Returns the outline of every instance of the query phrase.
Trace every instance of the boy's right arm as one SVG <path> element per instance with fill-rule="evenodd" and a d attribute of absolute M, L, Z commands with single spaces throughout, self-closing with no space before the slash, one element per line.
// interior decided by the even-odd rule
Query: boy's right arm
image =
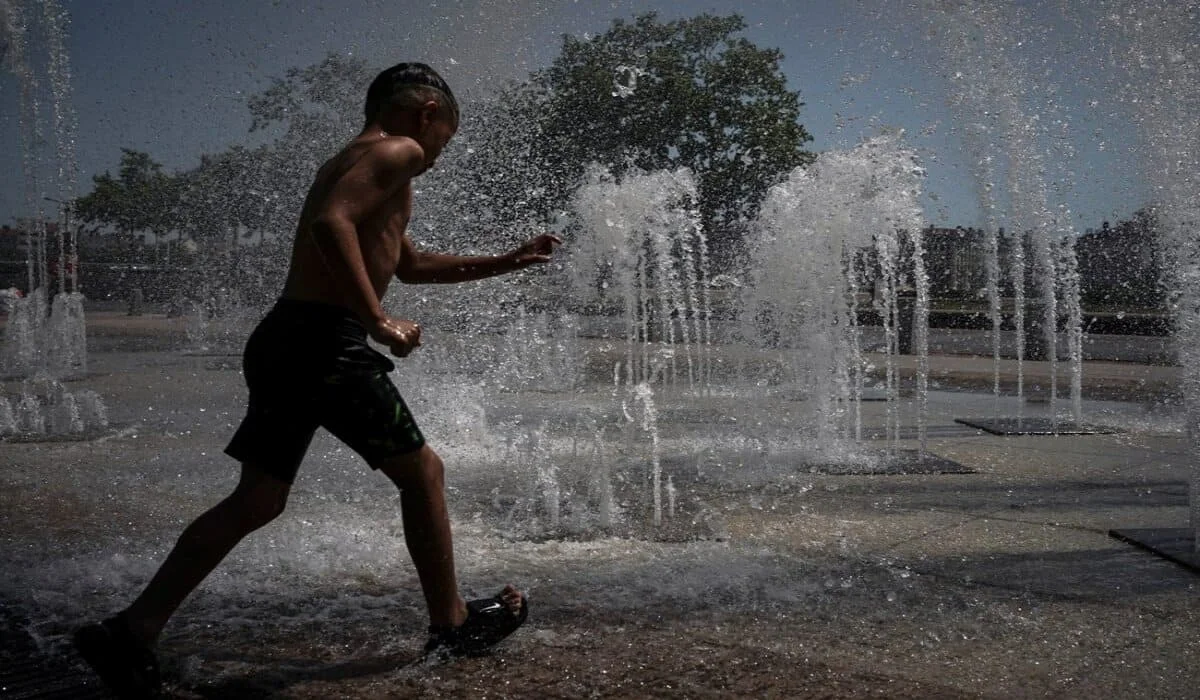
<path fill-rule="evenodd" d="M 325 262 L 344 303 L 356 314 L 376 339 L 390 346 L 396 354 L 405 354 L 418 343 L 419 329 L 413 323 L 390 318 L 385 314 L 366 267 L 357 228 L 424 168 L 424 155 L 419 145 L 407 139 L 378 142 L 333 184 L 310 227 L 310 235 Z"/>

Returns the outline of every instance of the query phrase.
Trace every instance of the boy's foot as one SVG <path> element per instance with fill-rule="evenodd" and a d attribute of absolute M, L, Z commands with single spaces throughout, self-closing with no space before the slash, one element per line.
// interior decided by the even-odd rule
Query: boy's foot
<path fill-rule="evenodd" d="M 132 634 L 123 614 L 78 629 L 73 638 L 75 649 L 118 698 L 140 699 L 156 697 L 161 685 L 161 681 L 157 662 L 152 652 Z"/>
<path fill-rule="evenodd" d="M 528 612 L 528 603 L 526 597 L 511 586 L 506 586 L 504 590 L 492 598 L 474 600 L 467 603 L 468 614 L 466 620 L 458 627 L 435 625 L 429 627 L 430 637 L 425 646 L 425 658 L 444 661 L 454 657 L 480 655 L 510 635 L 525 622 Z"/>

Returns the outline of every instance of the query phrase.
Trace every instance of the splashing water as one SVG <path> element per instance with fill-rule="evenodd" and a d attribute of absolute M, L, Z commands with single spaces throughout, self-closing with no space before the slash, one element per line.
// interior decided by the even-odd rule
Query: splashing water
<path fill-rule="evenodd" d="M 639 78 L 648 74 L 646 70 L 633 66 L 621 65 L 616 67 L 613 85 L 613 92 L 611 93 L 613 97 L 626 98 L 631 96 L 636 92 Z"/>
<path fill-rule="evenodd" d="M 8 295 L 9 321 L 0 344 L 0 373 L 15 377 L 29 377 L 45 372 L 57 377 L 81 376 L 87 369 L 83 298 L 77 287 L 77 263 L 74 235 L 67 216 L 55 230 L 57 252 L 51 249 L 43 204 L 47 200 L 62 202 L 73 199 L 76 185 L 75 126 L 70 101 L 70 68 L 66 48 L 67 15 L 56 0 L 35 2 L 0 1 L 0 28 L 6 48 L 2 65 L 16 77 L 19 85 L 19 108 L 26 209 L 32 218 L 25 222 L 26 250 L 26 287 L 24 296 Z M 53 254 L 57 260 L 57 294 L 50 300 L 51 276 L 48 261 Z M 43 172 L 45 162 L 56 164 L 54 176 L 46 179 Z M 31 49 L 43 45 L 47 55 L 44 61 Z M 44 122 L 50 123 L 53 139 L 46 139 Z M 52 154 L 42 152 L 47 141 L 55 146 Z"/>
<path fill-rule="evenodd" d="M 928 283 L 921 250 L 922 215 L 918 203 L 924 173 L 913 151 L 902 146 L 899 134 L 873 138 L 851 151 L 824 153 L 810 169 L 798 169 L 767 195 L 757 224 L 759 243 L 752 253 L 751 281 L 747 286 L 741 314 L 742 335 L 751 342 L 772 343 L 793 349 L 792 379 L 806 398 L 809 411 L 796 427 L 832 459 L 840 461 L 861 453 L 850 436 L 861 437 L 861 416 L 857 410 L 867 364 L 863 352 L 859 294 L 868 276 L 875 287 L 874 305 L 883 322 L 888 410 L 888 442 L 893 448 L 899 439 L 899 376 L 895 362 L 898 348 L 900 295 L 905 287 L 915 290 L 915 349 L 920 357 L 917 380 L 921 403 L 920 428 L 924 445 L 924 393 L 926 388 Z"/>
<path fill-rule="evenodd" d="M 89 390 L 70 391 L 61 383 L 46 374 L 40 374 L 21 383 L 19 398 L 14 403 L 0 396 L 0 437 L 36 440 L 52 436 L 92 437 L 108 427 L 107 409 L 97 393 Z"/>
<path fill-rule="evenodd" d="M 792 431 L 830 461 L 866 460 L 860 407 L 871 362 L 885 365 L 887 444 L 895 450 L 901 431 L 899 346 L 907 291 L 915 295 L 913 318 L 918 434 L 925 440 L 928 301 L 917 199 L 923 182 L 919 165 L 897 135 L 843 153 L 827 153 L 809 171 L 798 171 L 771 193 L 757 224 L 763 236 L 741 318 L 748 341 L 784 347 L 790 359 L 787 380 L 802 391 L 805 414 L 773 426 L 705 424 L 689 433 L 680 413 L 717 406 L 704 400 L 680 407 L 672 399 L 698 395 L 742 401 L 726 413 L 743 418 L 762 396 L 745 397 L 745 386 L 713 387 L 709 350 L 712 336 L 705 239 L 695 214 L 695 187 L 687 173 L 636 173 L 620 180 L 595 172 L 578 196 L 580 229 L 572 282 L 590 304 L 616 312 L 623 346 L 602 390 L 586 386 L 588 341 L 575 317 L 528 312 L 487 318 L 500 332 L 473 336 L 453 358 L 439 340 L 398 370 L 398 382 L 448 463 L 464 578 L 485 579 L 508 567 L 527 580 L 559 579 L 605 609 L 646 611 L 673 600 L 690 607 L 732 600 L 732 610 L 759 610 L 760 599 L 784 611 L 822 602 L 835 577 L 873 594 L 887 581 L 863 576 L 850 551 L 836 564 L 773 551 L 759 542 L 689 542 L 681 547 L 615 537 L 580 543 L 571 538 L 597 523 L 603 534 L 634 512 L 664 527 L 679 515 L 717 521 L 724 503 L 699 507 L 689 474 L 720 474 L 705 454 L 715 446 L 765 450 L 780 443 L 769 427 Z M 336 450 L 319 471 L 306 471 L 290 516 L 241 547 L 210 582 L 211 595 L 198 597 L 181 636 L 211 625 L 292 625 L 298 637 L 318 623 L 376 622 L 384 613 L 415 620 L 417 586 L 403 558 L 390 486 L 364 497 L 361 463 Z M 108 520 L 86 544 L 51 555 L 23 546 L 9 590 L 37 590 L 51 629 L 117 601 L 151 574 L 175 530 L 155 524 L 131 532 Z M 1195 316 L 1200 260 L 1186 222 L 1196 221 L 1194 161 L 1162 179 L 1174 226 L 1167 235 L 1176 246 L 1181 336 L 1195 426 L 1200 325 Z M 0 396 L 0 431 L 64 430 L 108 421 L 96 395 L 29 383 L 13 401 Z M 167 485 L 164 498 L 142 489 L 152 511 L 200 504 L 212 490 L 211 463 L 160 440 L 148 468 L 113 469 L 118 488 L 151 476 L 150 486 Z M 1015 281 L 1018 332 L 1025 316 L 1026 224 L 1017 223 L 1004 260 L 998 202 L 989 209 L 988 302 L 997 336 L 1005 266 Z M 1065 300 L 1077 296 L 1076 262 L 1052 220 L 1043 244 L 1030 240 L 1032 264 L 1042 276 L 1052 264 L 1059 308 L 1076 334 L 1079 318 Z M 1172 131 L 1171 122 L 1194 125 L 1160 105 L 1146 108 L 1154 142 L 1169 154 L 1198 132 Z M 79 476 L 78 497 L 94 511 L 106 513 L 110 474 Z M 864 317 L 877 313 L 884 330 L 881 360 L 867 358 Z M 471 497 L 495 493 L 495 508 L 512 516 L 498 527 L 480 520 Z M 750 500 L 761 505 L 765 484 L 784 483 L 777 463 L 755 476 Z M 1006 172 L 998 167 L 978 176 L 991 197 L 1004 198 Z M 738 463 L 724 473 L 737 476 L 701 484 L 728 493 L 752 471 Z M 552 542 L 507 541 L 532 529 Z M 802 481 L 781 500 L 798 500 L 813 484 Z M 1146 39 L 1143 50 L 1160 50 L 1161 34 Z M 34 328 L 46 315 L 30 311 L 25 328 Z M 122 457 L 139 453 L 133 441 L 120 446 Z M 865 595 L 854 613 L 875 609 Z M 1012 191 L 1032 191 L 1019 175 Z M 511 402 L 506 412 L 492 410 L 501 399 Z M 627 497 L 635 489 L 650 496 L 642 501 Z M 1079 381 L 1072 374 L 1072 412 Z M 1033 149 L 1037 138 L 1012 143 Z M 37 347 L 27 329 L 25 347 Z M 181 419 L 171 429 L 193 428 Z M 624 82 L 631 96 L 637 79 Z M 614 417 L 613 403 L 628 410 Z"/>
<path fill-rule="evenodd" d="M 1160 220 L 1158 248 L 1167 258 L 1164 286 L 1170 291 L 1169 306 L 1175 319 L 1175 333 L 1193 462 L 1189 494 L 1191 530 L 1200 533 L 1200 461 L 1194 457 L 1200 456 L 1200 240 L 1195 233 L 1200 217 L 1200 102 L 1200 48 L 1195 39 L 1195 19 L 1200 8 L 1196 2 L 1164 3 L 1141 3 L 1124 0 L 1105 2 L 1106 29 L 1126 50 L 1125 59 L 1133 74 L 1122 97 L 1133 109 L 1143 144 L 1141 165 L 1157 199 L 1156 212 Z M 1195 539 L 1200 552 L 1200 538 Z"/>
<path fill-rule="evenodd" d="M 1014 37 L 1044 37 L 1046 30 L 1034 27 L 1023 9 L 1009 3 L 955 4 L 931 2 L 924 5 L 948 61 L 956 67 L 951 103 L 963 125 L 964 142 L 970 155 L 986 232 L 987 297 L 992 329 L 994 413 L 999 411 L 1000 382 L 1001 282 L 1001 227 L 1006 219 L 1011 231 L 1009 260 L 1016 339 L 1018 407 L 1024 398 L 1024 365 L 1028 349 L 1025 333 L 1028 321 L 1040 332 L 1038 358 L 1048 362 L 1050 378 L 1047 386 L 1051 417 L 1057 421 L 1058 330 L 1060 314 L 1067 317 L 1067 351 L 1070 363 L 1072 419 L 1078 424 L 1082 421 L 1082 315 L 1075 273 L 1074 246 L 1063 247 L 1062 241 L 1076 238 L 1066 206 L 1050 202 L 1051 191 L 1061 200 L 1064 186 L 1049 174 L 1050 163 L 1061 164 L 1070 159 L 1065 140 L 1048 133 L 1048 122 L 1070 129 L 1054 91 L 1029 78 L 1028 71 L 1013 55 Z M 1027 273 L 1032 273 L 1032 296 L 1026 295 Z M 1032 300 L 1033 319 L 1027 317 L 1026 304 Z"/>
<path fill-rule="evenodd" d="M 686 169 L 648 173 L 634 172 L 618 180 L 601 168 L 593 168 L 574 198 L 574 208 L 583 232 L 573 245 L 572 280 L 575 294 L 599 307 L 617 307 L 623 314 L 626 355 L 623 367 L 629 387 L 642 382 L 678 384 L 686 374 L 689 389 L 698 390 L 707 374 L 704 347 L 711 343 L 711 309 L 708 295 L 707 244 L 697 208 L 698 195 L 693 175 Z"/>

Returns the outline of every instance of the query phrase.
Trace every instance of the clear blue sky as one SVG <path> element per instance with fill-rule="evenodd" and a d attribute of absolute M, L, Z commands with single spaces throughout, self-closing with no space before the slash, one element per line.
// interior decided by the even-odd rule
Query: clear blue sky
<path fill-rule="evenodd" d="M 249 121 L 243 100 L 289 67 L 313 64 L 329 51 L 353 53 L 380 67 L 399 60 L 425 60 L 437 66 L 460 92 L 480 95 L 499 80 L 523 76 L 556 56 L 563 34 L 601 33 L 613 18 L 655 9 L 667 18 L 706 12 L 743 14 L 749 26 L 744 36 L 761 46 L 781 48 L 786 58 L 783 70 L 806 104 L 801 120 L 816 139 L 811 145 L 817 151 L 850 146 L 881 128 L 903 127 L 927 166 L 928 218 L 937 225 L 981 224 L 975 189 L 948 100 L 946 76 L 954 70 L 929 43 L 923 18 L 903 13 L 910 3 L 764 0 L 729 1 L 579 0 L 433 0 L 421 3 L 380 0 L 63 0 L 73 20 L 68 45 L 72 63 L 81 194 L 90 188 L 90 176 L 116 167 L 121 146 L 144 150 L 171 169 L 193 167 L 201 155 L 246 140 Z M 1086 17 L 1062 17 L 1064 2 L 1022 2 L 1037 24 L 1060 28 L 1049 54 L 1029 56 L 1063 90 L 1062 109 L 1070 121 L 1074 161 L 1055 165 L 1055 171 L 1073 171 L 1067 199 L 1080 229 L 1129 215 L 1147 196 L 1137 173 L 1133 137 L 1121 105 L 1103 95 L 1115 76 L 1106 76 Z M 0 223 L 23 213 L 16 81 L 5 73 L 0 84 Z"/>

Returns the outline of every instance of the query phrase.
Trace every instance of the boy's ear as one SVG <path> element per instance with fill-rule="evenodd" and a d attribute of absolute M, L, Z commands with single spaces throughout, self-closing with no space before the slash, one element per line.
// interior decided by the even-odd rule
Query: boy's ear
<path fill-rule="evenodd" d="M 421 122 L 422 126 L 427 126 L 436 120 L 440 107 L 439 103 L 435 100 L 429 100 L 421 106 Z"/>

